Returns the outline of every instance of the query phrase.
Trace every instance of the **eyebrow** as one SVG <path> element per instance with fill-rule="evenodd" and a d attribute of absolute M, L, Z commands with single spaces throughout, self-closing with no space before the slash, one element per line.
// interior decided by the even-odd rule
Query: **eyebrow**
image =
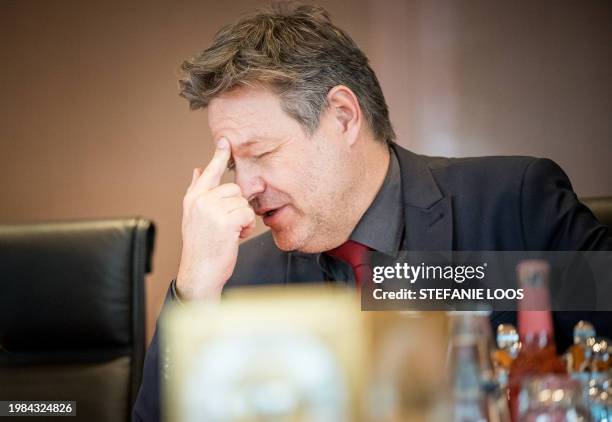
<path fill-rule="evenodd" d="M 255 140 L 248 140 L 250 141 L 246 141 L 239 145 L 235 148 L 237 151 L 241 151 L 249 148 L 253 145 L 259 142 Z"/>
<path fill-rule="evenodd" d="M 253 145 L 257 143 L 257 141 L 255 140 L 248 140 L 239 145 L 233 150 L 238 151 L 242 151 L 249 148 Z M 233 151 L 228 162 L 227 167 L 228 170 L 233 171 L 235 167 L 234 153 Z"/>
<path fill-rule="evenodd" d="M 259 149 L 265 150 L 276 144 L 275 139 L 254 137 L 244 142 L 233 148 L 233 152 L 238 154 L 250 149 L 251 147 L 255 147 Z"/>

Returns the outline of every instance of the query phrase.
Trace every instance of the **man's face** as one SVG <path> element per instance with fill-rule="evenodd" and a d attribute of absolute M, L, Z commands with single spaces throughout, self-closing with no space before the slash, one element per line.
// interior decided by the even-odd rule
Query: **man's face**
<path fill-rule="evenodd" d="M 251 88 L 239 88 L 224 94 L 212 100 L 208 108 L 208 120 L 215 142 L 224 137 L 228 139 L 231 146 L 235 179 L 257 214 L 262 216 L 264 224 L 270 227 L 276 244 L 281 250 L 299 250 L 305 252 L 319 252 L 330 248 L 347 238 L 353 228 L 342 210 L 351 204 L 351 193 L 358 178 L 357 169 L 351 164 L 350 149 L 332 116 L 322 113 L 320 126 L 311 138 L 307 135 L 297 121 L 289 116 L 282 110 L 279 98 L 268 90 Z"/>

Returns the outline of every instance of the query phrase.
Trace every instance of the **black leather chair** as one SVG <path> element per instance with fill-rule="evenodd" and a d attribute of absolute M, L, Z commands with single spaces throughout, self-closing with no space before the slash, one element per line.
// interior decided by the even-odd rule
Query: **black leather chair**
<path fill-rule="evenodd" d="M 145 314 L 144 275 L 150 271 L 155 229 L 151 222 L 141 218 L 25 224 L 0 224 L 0 400 L 57 400 L 76 401 L 76 420 L 91 421 L 128 421 L 141 379 L 145 345 Z"/>
<path fill-rule="evenodd" d="M 612 228 L 612 197 L 598 197 L 582 198 L 581 200 L 593 213 L 598 220 L 603 224 L 608 226 Z"/>

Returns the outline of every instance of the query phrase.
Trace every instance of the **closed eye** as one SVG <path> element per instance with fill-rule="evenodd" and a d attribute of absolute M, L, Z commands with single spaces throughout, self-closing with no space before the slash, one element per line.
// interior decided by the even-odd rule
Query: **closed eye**
<path fill-rule="evenodd" d="M 281 144 L 268 151 L 261 154 L 255 157 L 257 159 L 263 158 L 263 157 L 276 152 L 282 147 L 282 144 Z"/>
<path fill-rule="evenodd" d="M 227 165 L 227 169 L 230 171 L 234 171 L 236 166 L 234 159 L 233 158 L 230 158 Z M 260 159 L 264 157 L 274 151 L 275 150 L 271 151 L 265 152 L 259 155 L 254 157 L 255 160 Z"/>

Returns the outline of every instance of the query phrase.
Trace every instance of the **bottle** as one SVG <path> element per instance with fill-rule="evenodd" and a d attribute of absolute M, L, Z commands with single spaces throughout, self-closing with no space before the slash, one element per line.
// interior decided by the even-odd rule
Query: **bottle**
<path fill-rule="evenodd" d="M 523 384 L 521 394 L 519 399 L 521 403 L 521 413 L 520 418 L 521 422 L 559 421 L 568 422 L 593 422 L 585 398 L 581 382 L 566 375 L 545 375 L 528 379 Z"/>
<path fill-rule="evenodd" d="M 612 346 L 608 342 L 607 338 L 598 338 L 594 343 L 592 347 L 592 353 L 590 365 L 590 372 L 595 373 L 604 373 L 610 370 L 610 365 L 611 361 L 610 356 L 612 352 Z"/>
<path fill-rule="evenodd" d="M 592 324 L 588 322 L 581 320 L 574 326 L 573 334 L 574 344 L 569 349 L 567 353 L 568 371 L 575 372 L 584 372 L 587 368 L 590 361 L 591 361 L 592 349 L 595 343 L 596 332 Z"/>
<path fill-rule="evenodd" d="M 482 312 L 456 312 L 450 314 L 450 321 L 451 333 L 447 363 L 451 382 L 451 400 L 450 407 L 453 422 L 510 422 L 509 413 L 505 396 L 500 389 L 493 372 L 493 367 L 491 359 L 492 345 L 492 338 L 487 314 Z"/>
<path fill-rule="evenodd" d="M 518 333 L 515 327 L 511 324 L 500 324 L 497 328 L 497 333 L 496 337 L 497 349 L 493 351 L 492 358 L 497 379 L 501 389 L 506 392 L 508 384 L 508 375 L 513 361 L 517 356 L 521 346 Z"/>
<path fill-rule="evenodd" d="M 562 374 L 566 373 L 565 365 L 556 353 L 549 296 L 548 281 L 550 269 L 547 262 L 539 260 L 529 260 L 520 262 L 517 266 L 517 272 L 519 287 L 523 289 L 524 297 L 519 303 L 518 318 L 518 326 L 521 348 L 510 369 L 509 378 L 509 400 L 511 416 L 513 421 L 518 421 L 519 415 L 518 398 L 523 380 L 529 377 L 551 374 Z"/>

